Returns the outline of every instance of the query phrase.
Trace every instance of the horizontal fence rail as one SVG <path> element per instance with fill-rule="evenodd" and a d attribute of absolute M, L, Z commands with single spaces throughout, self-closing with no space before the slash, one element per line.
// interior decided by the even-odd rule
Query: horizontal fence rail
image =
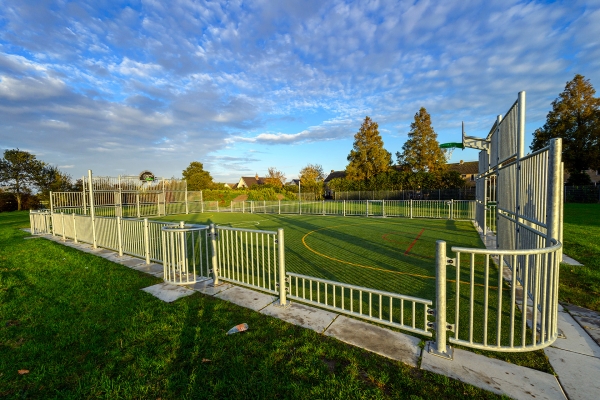
<path fill-rule="evenodd" d="M 163 275 L 166 282 L 180 285 L 191 284 L 205 280 L 209 278 L 210 272 L 209 227 L 197 225 L 186 225 L 182 223 L 179 225 L 172 225 L 161 227 L 162 238 L 163 270 Z"/>
<path fill-rule="evenodd" d="M 286 272 L 289 282 L 289 291 L 288 298 L 380 324 L 386 325 L 427 336 L 432 336 L 427 324 L 427 317 L 432 301 L 404 295 L 367 288 L 313 277 L 294 273 Z"/>

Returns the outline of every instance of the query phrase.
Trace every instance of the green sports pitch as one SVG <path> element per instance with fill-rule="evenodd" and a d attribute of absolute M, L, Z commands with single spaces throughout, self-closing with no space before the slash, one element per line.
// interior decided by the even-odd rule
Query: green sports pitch
<path fill-rule="evenodd" d="M 268 230 L 284 229 L 286 264 L 287 271 L 340 282 L 428 299 L 435 298 L 435 241 L 445 240 L 449 250 L 451 246 L 470 247 L 484 247 L 471 222 L 465 221 L 422 219 L 287 215 L 228 213 L 205 213 L 185 215 L 172 215 L 160 219 L 200 224 L 211 224 L 249 229 Z"/>

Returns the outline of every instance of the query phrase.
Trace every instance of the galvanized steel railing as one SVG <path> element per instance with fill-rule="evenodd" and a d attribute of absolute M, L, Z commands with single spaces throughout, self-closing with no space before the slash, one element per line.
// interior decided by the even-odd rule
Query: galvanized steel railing
<path fill-rule="evenodd" d="M 446 348 L 445 341 L 446 330 L 451 330 L 455 334 L 448 342 L 478 349 L 506 352 L 532 351 L 546 347 L 554 342 L 558 335 L 557 323 L 559 256 L 562 245 L 555 241 L 551 247 L 531 250 L 492 250 L 452 247 L 452 251 L 456 253 L 456 258 L 446 259 L 446 242 L 438 241 L 438 252 L 436 277 L 445 276 L 447 267 L 454 268 L 454 296 L 448 296 L 446 292 L 446 280 L 440 283 L 436 296 L 442 303 L 436 305 L 436 346 L 442 349 Z M 438 315 L 437 310 L 446 310 L 448 301 L 454 309 L 453 319 Z"/>
<path fill-rule="evenodd" d="M 404 295 L 347 284 L 289 272 L 286 272 L 289 288 L 288 298 L 359 318 L 372 322 L 405 330 L 426 336 L 433 336 L 428 330 L 427 315 L 433 301 Z"/>
<path fill-rule="evenodd" d="M 52 232 L 51 227 L 51 214 L 46 211 L 30 211 L 30 231 L 32 235 L 49 234 Z"/>
<path fill-rule="evenodd" d="M 166 282 L 180 285 L 191 284 L 205 280 L 209 278 L 211 269 L 209 244 L 209 226 L 191 225 L 187 225 L 181 223 L 178 225 L 171 225 L 162 227 L 161 231 L 163 262 L 163 275 Z"/>
<path fill-rule="evenodd" d="M 216 238 L 214 247 L 215 251 L 216 272 L 215 279 L 216 284 L 220 280 L 233 282 L 240 285 L 253 287 L 271 293 L 278 294 L 279 276 L 285 271 L 284 245 L 283 228 L 276 231 L 264 231 L 215 226 L 211 228 L 214 232 L 211 237 Z"/>

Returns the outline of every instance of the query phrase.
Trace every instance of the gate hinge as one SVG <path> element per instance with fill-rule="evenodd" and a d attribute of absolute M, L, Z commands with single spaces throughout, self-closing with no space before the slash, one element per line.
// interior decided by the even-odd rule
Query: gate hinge
<path fill-rule="evenodd" d="M 435 316 L 435 314 L 436 310 L 432 308 L 428 308 L 430 309 L 427 309 L 427 314 L 430 315 Z"/>
<path fill-rule="evenodd" d="M 447 330 L 453 332 L 455 332 L 455 325 L 453 324 L 447 324 L 446 327 Z"/>
<path fill-rule="evenodd" d="M 449 265 L 456 265 L 456 258 L 447 258 L 446 262 L 448 266 Z"/>

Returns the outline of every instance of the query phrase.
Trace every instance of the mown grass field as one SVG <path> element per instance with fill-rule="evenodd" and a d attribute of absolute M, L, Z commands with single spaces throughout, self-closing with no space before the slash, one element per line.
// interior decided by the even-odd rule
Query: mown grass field
<path fill-rule="evenodd" d="M 493 394 L 442 376 L 418 370 L 345 344 L 316 333 L 220 300 L 197 293 L 172 303 L 165 303 L 140 290 L 161 280 L 100 258 L 41 238 L 23 240 L 29 235 L 17 229 L 28 225 L 27 212 L 0 214 L 0 397 L 9 399 L 34 398 L 46 399 L 125 398 L 195 399 L 264 398 L 382 399 L 389 398 L 496 398 Z M 248 322 L 250 331 L 227 337 L 224 333 L 234 325 Z"/>
<path fill-rule="evenodd" d="M 564 252 L 584 265 L 582 266 L 572 266 L 561 263 L 559 298 L 563 301 L 600 312 L 600 204 L 589 204 L 567 203 L 564 208 Z"/>

